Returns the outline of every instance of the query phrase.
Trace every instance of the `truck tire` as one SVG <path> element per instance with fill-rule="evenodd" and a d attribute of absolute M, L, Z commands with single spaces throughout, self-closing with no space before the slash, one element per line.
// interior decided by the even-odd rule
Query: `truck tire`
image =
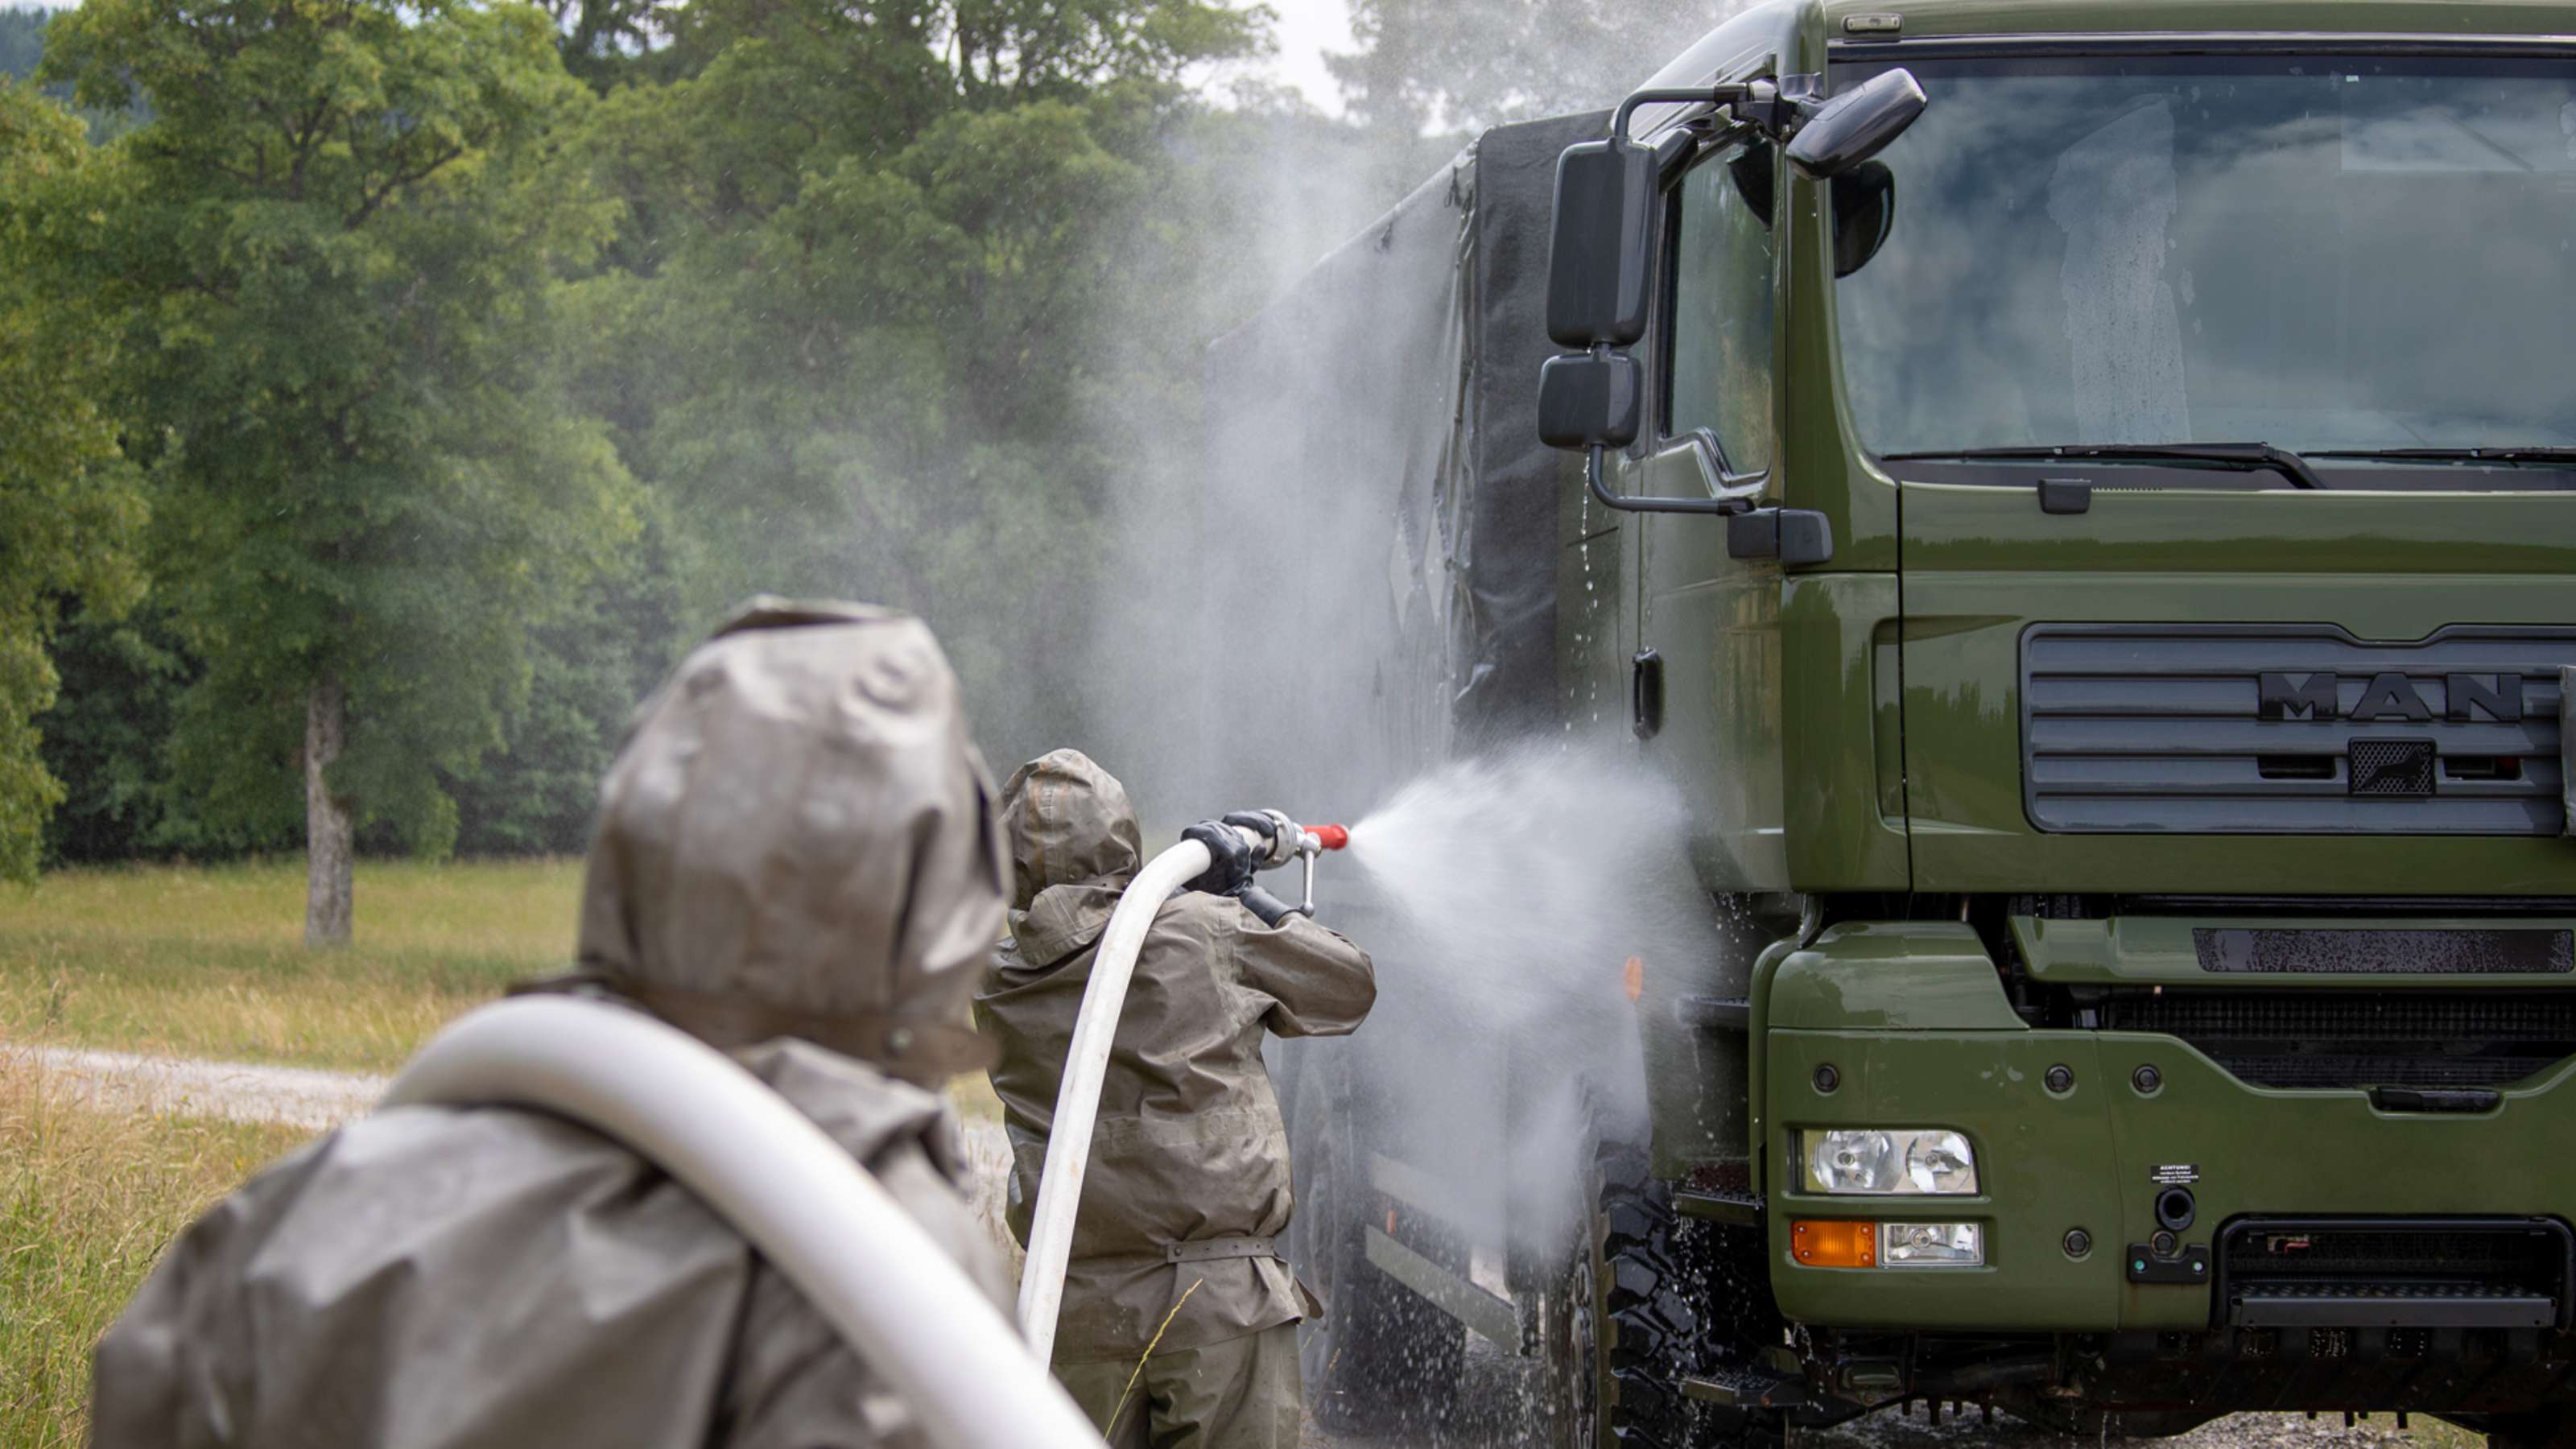
<path fill-rule="evenodd" d="M 1366 1258 L 1365 1229 L 1378 1204 L 1363 1172 L 1366 1156 L 1348 1094 L 1337 1075 L 1318 1070 L 1299 1081 L 1291 1105 L 1292 1161 L 1298 1186 L 1289 1238 L 1291 1260 L 1326 1307 L 1322 1317 L 1299 1326 L 1300 1362 L 1307 1404 L 1317 1423 L 1330 1430 L 1364 1432 L 1425 1428 L 1450 1422 L 1459 1403 L 1465 1331 L 1459 1323 L 1388 1276 Z M 1443 1258 L 1439 1245 L 1413 1241 L 1412 1246 Z"/>
<path fill-rule="evenodd" d="M 1782 1443 L 1786 1424 L 1782 1410 L 1723 1408 L 1687 1398 L 1683 1381 L 1719 1368 L 1756 1363 L 1781 1334 L 1759 1230 L 1683 1220 L 1673 1209 L 1667 1185 L 1648 1176 L 1642 1154 L 1624 1150 L 1605 1155 L 1596 1234 L 1600 1242 L 1603 1356 L 1607 1366 L 1603 1442 L 1631 1449 L 1769 1449 Z"/>
<path fill-rule="evenodd" d="M 1541 1432 L 1533 1442 L 1544 1449 L 1603 1449 L 1613 1444 L 1602 1413 L 1611 1384 L 1601 1346 L 1607 1310 L 1604 1285 L 1609 1274 L 1600 1214 L 1601 1178 L 1596 1169 L 1582 1186 L 1571 1239 L 1544 1285 L 1539 1285 L 1541 1371 L 1527 1416 Z"/>

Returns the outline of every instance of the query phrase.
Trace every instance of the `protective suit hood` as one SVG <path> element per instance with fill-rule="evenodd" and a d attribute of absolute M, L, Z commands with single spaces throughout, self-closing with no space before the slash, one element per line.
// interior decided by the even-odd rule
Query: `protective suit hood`
<path fill-rule="evenodd" d="M 804 604 L 757 598 L 705 643 L 640 708 L 605 780 L 578 931 L 581 975 L 728 1051 L 783 1036 L 813 1041 L 919 1082 L 982 1062 L 964 1013 L 1003 919 L 1005 857 L 988 775 L 968 736 L 955 678 L 928 627 L 908 615 L 856 605 Z"/>
<path fill-rule="evenodd" d="M 1061 748 L 1019 768 L 1004 788 L 1002 813 L 1014 871 L 1013 934 L 1025 956 L 1033 962 L 1051 962 L 1088 943 L 1102 930 L 1118 896 L 1142 865 L 1141 836 L 1136 814 L 1122 783 L 1082 752 Z"/>

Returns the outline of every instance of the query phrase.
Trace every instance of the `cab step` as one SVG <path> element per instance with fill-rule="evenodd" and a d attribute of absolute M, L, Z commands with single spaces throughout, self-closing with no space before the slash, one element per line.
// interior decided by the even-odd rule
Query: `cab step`
<path fill-rule="evenodd" d="M 1718 1366 L 1682 1381 L 1683 1393 L 1689 1398 L 1726 1407 L 1743 1408 L 1792 1407 L 1806 1401 L 1806 1380 L 1759 1365 Z"/>
<path fill-rule="evenodd" d="M 1676 1188 L 1672 1194 L 1673 1207 L 1681 1214 L 1706 1220 L 1748 1227 L 1759 1226 L 1764 1200 L 1761 1194 L 1741 1189 L 1723 1188 Z"/>

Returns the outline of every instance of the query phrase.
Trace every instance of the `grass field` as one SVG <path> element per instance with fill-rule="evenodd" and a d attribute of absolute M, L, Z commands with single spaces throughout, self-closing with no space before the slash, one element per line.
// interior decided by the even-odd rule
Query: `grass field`
<path fill-rule="evenodd" d="M 89 1350 L 170 1238 L 202 1208 L 307 1135 L 298 1129 L 91 1110 L 48 1090 L 41 1065 L 12 1045 L 66 1045 L 377 1072 L 393 1071 L 442 1022 L 498 995 L 511 981 L 560 969 L 570 961 L 581 868 L 577 860 L 447 864 L 361 863 L 357 877 L 357 944 L 346 951 L 306 952 L 301 943 L 303 877 L 300 863 L 62 871 L 30 887 L 0 886 L 0 1449 L 54 1449 L 84 1442 Z M 999 1117 L 989 1087 L 978 1073 L 959 1080 L 953 1094 L 968 1115 Z"/>
<path fill-rule="evenodd" d="M 90 1345 L 124 1305 L 165 1243 L 206 1205 L 306 1136 L 301 1130 L 174 1117 L 99 1113 L 65 1103 L 48 1092 L 43 1072 L 27 1055 L 0 1050 L 0 1445 L 8 1449 L 70 1449 L 84 1443 Z"/>
<path fill-rule="evenodd" d="M 365 861 L 357 870 L 357 943 L 346 951 L 308 952 L 301 944 L 303 876 L 300 863 L 79 870 L 47 874 L 33 887 L 0 886 L 0 1043 L 92 1046 L 159 1054 L 390 1073 L 445 1020 L 499 995 L 512 981 L 560 970 L 570 963 L 581 865 L 572 859 L 421 864 Z M 965 1114 L 998 1120 L 999 1106 L 982 1074 L 959 1078 L 952 1094 Z"/>
<path fill-rule="evenodd" d="M 300 862 L 216 867 L 144 867 L 51 873 L 32 887 L 0 887 L 0 1040 L 100 1046 L 155 1053 L 375 1071 L 391 1071 L 435 1027 L 520 978 L 561 969 L 570 959 L 581 865 L 570 860 L 433 864 L 363 862 L 357 869 L 357 944 L 345 951 L 307 952 L 301 944 L 303 877 Z"/>

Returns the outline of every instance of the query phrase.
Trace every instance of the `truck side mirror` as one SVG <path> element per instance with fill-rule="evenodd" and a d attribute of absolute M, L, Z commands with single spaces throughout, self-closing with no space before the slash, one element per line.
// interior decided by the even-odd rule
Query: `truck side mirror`
<path fill-rule="evenodd" d="M 1833 245 L 1836 278 L 1848 277 L 1863 268 L 1881 249 L 1892 232 L 1895 216 L 1895 179 L 1891 168 L 1876 160 L 1864 162 L 1833 178 L 1830 184 L 1834 218 Z"/>
<path fill-rule="evenodd" d="M 1641 367 L 1630 354 L 1605 352 L 1548 358 L 1541 370 L 1538 421 L 1541 439 L 1547 446 L 1567 449 L 1624 448 L 1634 441 L 1641 428 Z"/>
<path fill-rule="evenodd" d="M 1927 106 L 1926 94 L 1907 70 L 1892 68 L 1855 88 L 1831 98 L 1809 116 L 1785 147 L 1790 161 L 1812 177 L 1835 177 L 1874 157 L 1914 122 Z"/>
<path fill-rule="evenodd" d="M 1614 135 L 1611 139 L 1572 145 L 1561 154 L 1557 169 L 1545 315 L 1547 334 L 1560 346 L 1576 349 L 1631 346 L 1644 335 L 1648 319 L 1650 251 L 1657 196 L 1657 156 L 1653 149 Z"/>

